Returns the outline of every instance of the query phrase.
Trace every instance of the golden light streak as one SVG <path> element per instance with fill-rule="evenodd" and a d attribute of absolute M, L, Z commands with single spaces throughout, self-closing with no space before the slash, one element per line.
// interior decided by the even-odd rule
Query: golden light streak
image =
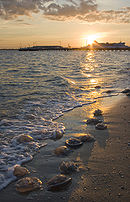
<path fill-rule="evenodd" d="M 96 33 L 98 34 L 87 35 L 83 35 L 82 40 L 82 44 L 83 46 L 92 45 L 94 41 L 104 36 L 102 35 L 104 34 Z"/>

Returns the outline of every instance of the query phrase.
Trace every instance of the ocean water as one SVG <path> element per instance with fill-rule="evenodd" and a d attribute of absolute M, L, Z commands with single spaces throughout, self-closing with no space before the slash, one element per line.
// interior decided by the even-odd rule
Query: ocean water
<path fill-rule="evenodd" d="M 33 155 L 44 145 L 44 139 L 55 137 L 56 133 L 64 133 L 65 129 L 64 124 L 56 122 L 56 119 L 61 116 L 66 112 L 80 106 L 93 103 L 98 98 L 117 94 L 130 85 L 130 51 L 46 51 L 30 52 L 8 51 L 4 51 L 0 50 L 0 189 L 4 188 L 13 180 L 15 180 L 13 173 L 14 166 L 33 159 Z M 27 134 L 33 137 L 34 141 L 27 143 L 19 143 L 18 139 L 21 134 Z M 110 94 L 107 93 L 108 90 L 112 90 Z"/>

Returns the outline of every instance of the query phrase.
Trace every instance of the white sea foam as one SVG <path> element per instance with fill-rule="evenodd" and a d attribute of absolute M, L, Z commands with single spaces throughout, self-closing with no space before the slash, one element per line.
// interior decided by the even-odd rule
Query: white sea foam
<path fill-rule="evenodd" d="M 21 125 L 26 123 L 22 123 L 22 121 L 10 120 L 1 120 L 0 123 L 4 132 L 5 135 L 1 137 L 0 148 L 1 151 L 0 156 L 0 189 L 2 189 L 7 186 L 10 182 L 16 179 L 16 178 L 17 177 L 13 176 L 13 172 L 14 168 L 17 164 L 20 165 L 29 161 L 33 159 L 34 154 L 42 147 L 46 146 L 45 139 L 51 138 L 53 136 L 57 133 L 64 133 L 65 128 L 64 128 L 63 124 L 59 124 L 55 122 L 43 119 L 41 119 L 41 123 L 39 125 L 39 123 L 35 125 L 32 123 L 27 121 L 27 125 L 29 124 L 31 129 L 30 131 L 26 125 L 24 126 Z M 29 142 L 22 142 L 22 143 L 18 141 L 20 136 L 22 135 L 22 131 L 24 131 L 25 129 L 26 127 L 26 132 L 25 133 L 30 135 L 33 139 L 33 141 Z M 10 122 L 11 130 L 6 129 Z M 2 124 L 5 123 L 7 124 Z"/>

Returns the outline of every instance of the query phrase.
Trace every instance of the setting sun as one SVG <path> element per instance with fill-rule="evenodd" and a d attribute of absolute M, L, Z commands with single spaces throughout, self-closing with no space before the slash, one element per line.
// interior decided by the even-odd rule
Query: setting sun
<path fill-rule="evenodd" d="M 94 41 L 98 39 L 99 38 L 101 38 L 101 34 L 97 33 L 98 34 L 94 34 L 85 36 L 82 38 L 83 42 L 83 46 L 92 45 Z"/>
<path fill-rule="evenodd" d="M 87 37 L 87 44 L 91 45 L 94 41 L 98 38 L 97 35 L 91 35 Z"/>

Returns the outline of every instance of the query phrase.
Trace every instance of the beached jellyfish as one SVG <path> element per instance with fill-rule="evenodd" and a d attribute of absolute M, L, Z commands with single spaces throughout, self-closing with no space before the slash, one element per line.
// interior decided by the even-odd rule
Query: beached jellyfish
<path fill-rule="evenodd" d="M 103 130 L 107 129 L 107 125 L 106 125 L 103 123 L 99 123 L 94 127 L 99 130 Z"/>
<path fill-rule="evenodd" d="M 79 138 L 81 142 L 90 142 L 95 141 L 95 139 L 92 135 L 88 134 L 84 135 L 81 135 Z"/>
<path fill-rule="evenodd" d="M 54 152 L 56 155 L 67 155 L 68 154 L 70 150 L 65 146 L 61 146 L 57 148 L 56 148 Z"/>
<path fill-rule="evenodd" d="M 64 160 L 60 165 L 59 169 L 62 174 L 69 174 L 73 172 L 78 171 L 78 164 L 75 163 L 71 161 L 65 162 Z"/>
<path fill-rule="evenodd" d="M 102 122 L 102 120 L 95 118 L 91 118 L 87 120 L 86 123 L 91 125 L 95 125 Z"/>
<path fill-rule="evenodd" d="M 52 178 L 47 182 L 47 186 L 48 190 L 52 190 L 53 191 L 62 189 L 69 184 L 72 180 L 73 179 L 64 175 L 57 175 Z"/>
<path fill-rule="evenodd" d="M 66 145 L 72 147 L 77 147 L 82 145 L 84 143 L 82 141 L 77 138 L 71 138 L 67 140 L 66 141 Z"/>
<path fill-rule="evenodd" d="M 23 135 L 19 135 L 17 139 L 18 142 L 21 143 L 33 141 L 33 139 L 30 135 L 22 134 Z"/>
<path fill-rule="evenodd" d="M 26 177 L 24 178 L 23 178 L 19 180 L 18 181 L 16 184 L 16 190 L 20 192 L 24 192 L 33 191 L 33 190 L 41 188 L 42 182 L 36 177 Z"/>
<path fill-rule="evenodd" d="M 57 130 L 58 131 L 54 131 L 52 134 L 52 135 L 51 139 L 56 140 L 61 139 L 63 136 L 63 131 Z"/>
<path fill-rule="evenodd" d="M 13 175 L 19 177 L 21 177 L 29 173 L 28 169 L 27 169 L 24 167 L 22 167 L 18 165 L 17 164 L 14 168 Z"/>

